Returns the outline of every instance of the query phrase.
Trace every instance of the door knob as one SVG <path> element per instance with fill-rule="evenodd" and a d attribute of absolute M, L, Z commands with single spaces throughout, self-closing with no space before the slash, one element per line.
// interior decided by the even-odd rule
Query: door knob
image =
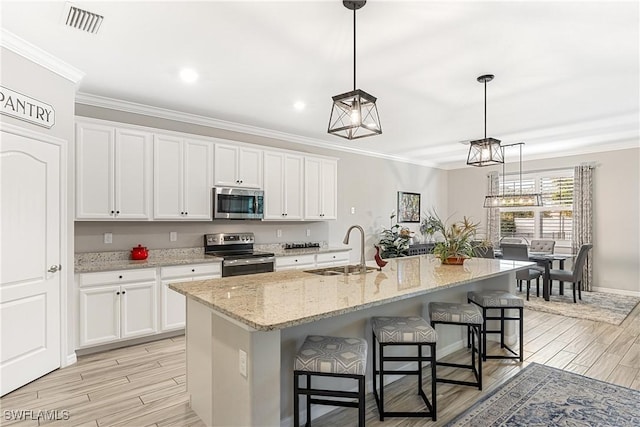
<path fill-rule="evenodd" d="M 54 273 L 60 270 L 61 270 L 61 265 L 52 265 L 48 270 L 48 272 Z"/>

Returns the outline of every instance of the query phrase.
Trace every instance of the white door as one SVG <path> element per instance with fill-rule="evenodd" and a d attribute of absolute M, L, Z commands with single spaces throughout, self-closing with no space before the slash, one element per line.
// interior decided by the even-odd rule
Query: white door
<path fill-rule="evenodd" d="M 285 193 L 286 219 L 291 220 L 301 220 L 303 217 L 303 187 L 304 177 L 303 172 L 304 166 L 304 160 L 302 156 L 286 154 L 285 159 L 284 167 L 285 185 Z"/>
<path fill-rule="evenodd" d="M 114 162 L 115 166 L 115 197 L 116 219 L 150 219 L 150 209 L 152 170 L 152 160 L 151 153 L 152 145 L 151 134 L 142 132 L 124 129 L 116 129 Z"/>
<path fill-rule="evenodd" d="M 110 286 L 101 286 L 93 288 L 81 289 L 79 293 L 80 297 L 80 346 L 86 346 L 115 341 L 120 338 L 120 308 L 121 294 L 119 285 L 112 285 Z"/>
<path fill-rule="evenodd" d="M 121 291 L 120 295 L 121 299 L 121 338 L 127 338 L 136 336 L 154 334 L 157 330 L 157 316 L 156 281 L 147 283 L 136 283 L 121 286 Z"/>
<path fill-rule="evenodd" d="M 155 135 L 154 141 L 154 219 L 167 219 L 180 220 L 184 218 L 183 199 L 183 175 L 182 140 L 174 137 L 162 135 Z"/>
<path fill-rule="evenodd" d="M 238 164 L 238 149 L 237 147 L 220 144 L 215 144 L 214 167 L 214 181 L 216 186 L 223 187 L 236 187 L 240 185 L 239 181 L 237 168 Z"/>
<path fill-rule="evenodd" d="M 239 151 L 238 170 L 238 177 L 240 181 L 240 186 L 252 188 L 263 188 L 262 184 L 263 172 L 262 168 L 263 164 L 263 150 L 241 147 Z"/>
<path fill-rule="evenodd" d="M 0 141 L 0 187 L 1 191 L 0 224 L 0 329 L 0 396 L 7 393 L 59 367 L 60 363 L 60 294 L 61 274 L 58 270 L 61 262 L 60 150 L 60 146 L 43 142 L 24 136 L 19 136 L 2 129 Z"/>
<path fill-rule="evenodd" d="M 337 161 L 325 160 L 322 163 L 322 180 L 321 184 L 322 198 L 321 196 L 322 204 L 322 219 L 328 220 L 329 219 L 337 219 Z"/>
<path fill-rule="evenodd" d="M 284 188 L 284 156 L 282 153 L 270 152 L 264 152 L 264 169 L 265 173 L 264 180 L 264 192 L 265 196 L 264 203 L 264 220 L 282 220 L 286 219 L 285 211 Z"/>
<path fill-rule="evenodd" d="M 305 161 L 304 171 L 305 175 L 304 185 L 305 189 L 304 196 L 305 207 L 304 212 L 305 219 L 310 220 L 322 220 L 322 213 L 321 198 L 322 160 L 315 158 L 306 158 Z"/>

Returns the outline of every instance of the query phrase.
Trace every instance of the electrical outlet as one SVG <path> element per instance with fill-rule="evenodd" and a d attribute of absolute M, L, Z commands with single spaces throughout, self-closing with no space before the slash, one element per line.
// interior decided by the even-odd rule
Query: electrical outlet
<path fill-rule="evenodd" d="M 311 231 L 312 230 L 308 229 L 306 231 L 306 236 L 309 237 L 311 236 Z"/>
<path fill-rule="evenodd" d="M 113 236 L 111 232 L 106 232 L 108 233 L 104 233 L 104 243 L 107 244 L 112 244 L 113 240 Z"/>
<path fill-rule="evenodd" d="M 276 232 L 276 237 L 282 237 L 282 231 L 281 229 L 277 229 Z"/>
<path fill-rule="evenodd" d="M 355 207 L 351 207 L 351 214 L 355 214 L 356 210 Z"/>
<path fill-rule="evenodd" d="M 170 241 L 173 242 L 177 241 L 177 232 L 170 232 Z"/>
<path fill-rule="evenodd" d="M 247 353 L 241 349 L 239 349 L 239 370 L 240 374 L 246 378 L 247 376 Z"/>

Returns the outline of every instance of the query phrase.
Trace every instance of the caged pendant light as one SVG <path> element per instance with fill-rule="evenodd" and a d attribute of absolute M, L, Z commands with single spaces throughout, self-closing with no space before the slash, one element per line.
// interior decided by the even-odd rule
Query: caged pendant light
<path fill-rule="evenodd" d="M 353 67 L 353 90 L 339 95 L 333 96 L 333 104 L 328 127 L 328 133 L 336 135 L 351 140 L 381 134 L 382 130 L 376 104 L 377 98 L 360 89 L 356 89 L 356 10 L 361 8 L 366 4 L 366 0 L 356 1 L 350 1 L 344 0 L 343 5 L 348 9 L 353 11 L 353 48 L 354 52 Z"/>
<path fill-rule="evenodd" d="M 491 137 L 487 138 L 486 126 L 487 112 L 487 107 L 486 84 L 494 79 L 494 75 L 490 74 L 478 76 L 477 81 L 484 84 L 484 138 L 478 140 L 470 141 L 470 147 L 467 161 L 467 165 L 477 166 L 479 167 L 497 164 L 504 163 L 504 158 L 500 143 L 500 140 Z"/>

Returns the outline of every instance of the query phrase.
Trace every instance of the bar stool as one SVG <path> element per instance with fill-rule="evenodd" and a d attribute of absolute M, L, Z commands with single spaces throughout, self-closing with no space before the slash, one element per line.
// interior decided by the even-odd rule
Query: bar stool
<path fill-rule="evenodd" d="M 299 427 L 299 395 L 306 395 L 307 427 L 311 427 L 311 404 L 359 408 L 359 427 L 365 427 L 365 377 L 367 354 L 367 343 L 365 339 L 322 336 L 308 336 L 297 354 L 294 366 L 294 427 Z M 358 383 L 358 392 L 351 392 L 311 388 L 311 376 L 355 379 Z M 299 376 L 306 376 L 306 387 L 299 387 Z M 347 401 L 319 398 L 314 396 L 356 399 Z"/>
<path fill-rule="evenodd" d="M 522 299 L 504 291 L 473 291 L 467 293 L 468 302 L 475 304 L 482 309 L 482 315 L 484 320 L 482 328 L 482 338 L 483 360 L 492 359 L 518 359 L 521 363 L 523 360 L 523 311 L 524 303 Z M 505 330 L 505 321 L 518 321 L 519 325 L 519 353 L 517 353 L 505 344 L 504 336 Z M 514 355 L 487 355 L 487 334 L 500 334 L 500 346 Z M 487 320 L 500 320 L 500 329 L 496 330 L 487 330 Z M 500 316 L 487 316 L 487 310 L 500 310 Z M 518 310 L 518 317 L 507 316 L 505 310 Z"/>
<path fill-rule="evenodd" d="M 476 381 L 463 381 L 436 377 L 436 382 L 464 385 L 477 387 L 482 391 L 482 339 L 481 334 L 483 322 L 483 317 L 479 308 L 472 304 L 466 304 L 443 302 L 430 302 L 428 305 L 431 326 L 435 329 L 436 324 L 458 325 L 467 327 L 468 342 L 468 347 L 471 348 L 471 365 L 437 361 L 436 366 L 445 366 L 449 367 L 470 369 L 474 375 Z M 476 365 L 476 353 L 477 355 L 477 368 Z"/>
<path fill-rule="evenodd" d="M 436 345 L 437 335 L 434 329 L 422 317 L 372 317 L 373 373 L 373 393 L 378 409 L 380 421 L 384 421 L 384 416 L 411 417 L 430 417 L 436 422 L 436 384 L 435 377 Z M 418 394 L 424 402 L 428 410 L 415 412 L 385 411 L 384 406 L 384 374 L 405 374 L 418 376 Z M 384 356 L 385 348 L 390 346 L 412 346 L 417 347 L 418 356 Z M 431 362 L 431 401 L 426 397 L 422 384 L 422 362 Z M 416 370 L 385 370 L 384 362 L 419 362 Z M 380 359 L 379 368 L 376 359 L 376 339 L 379 347 Z M 428 356 L 423 355 L 423 346 L 429 346 L 430 351 Z M 379 374 L 380 389 L 379 394 L 375 383 Z"/>

